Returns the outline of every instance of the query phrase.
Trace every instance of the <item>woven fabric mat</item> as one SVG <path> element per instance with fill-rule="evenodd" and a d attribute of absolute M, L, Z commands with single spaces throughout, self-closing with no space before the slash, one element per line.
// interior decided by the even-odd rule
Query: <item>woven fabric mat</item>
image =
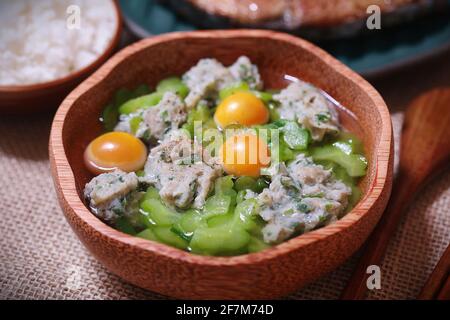
<path fill-rule="evenodd" d="M 42 115 L 30 117 L 6 117 L 0 116 L 0 298 L 5 299 L 165 299 L 165 297 L 130 285 L 110 273 L 91 256 L 79 241 L 66 222 L 57 202 L 50 173 L 47 147 L 52 115 Z M 448 170 L 435 180 L 419 195 L 400 225 L 392 240 L 381 268 L 382 289 L 369 292 L 368 299 L 410 299 L 415 298 L 450 241 L 450 171 Z M 386 80 L 375 81 L 376 86 L 385 98 L 392 111 L 397 145 L 403 116 L 402 109 L 411 98 L 425 89 L 439 85 L 450 85 L 450 59 L 444 58 Z M 288 297 L 286 299 L 334 299 L 338 298 L 348 279 L 355 264 L 357 254 L 338 269 Z M 426 74 L 426 83 L 418 83 L 416 74 Z"/>

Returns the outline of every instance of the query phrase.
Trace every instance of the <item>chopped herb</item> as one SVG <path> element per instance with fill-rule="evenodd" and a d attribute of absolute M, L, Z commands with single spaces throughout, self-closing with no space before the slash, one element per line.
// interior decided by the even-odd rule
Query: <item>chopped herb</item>
<path fill-rule="evenodd" d="M 321 123 L 328 122 L 331 120 L 331 115 L 328 111 L 327 113 L 320 113 L 316 114 L 316 116 L 317 122 Z"/>
<path fill-rule="evenodd" d="M 196 192 L 197 187 L 196 182 L 197 181 L 191 181 L 189 184 L 189 188 L 192 192 Z"/>
<path fill-rule="evenodd" d="M 311 212 L 312 210 L 312 208 L 307 204 L 303 202 L 300 202 L 297 206 L 297 208 L 300 212 L 307 213 Z"/>
<path fill-rule="evenodd" d="M 253 76 L 251 72 L 251 70 L 249 66 L 242 64 L 239 66 L 240 68 L 242 79 L 245 82 L 250 83 L 254 83 L 256 80 Z"/>
<path fill-rule="evenodd" d="M 150 129 L 146 129 L 143 133 L 142 135 L 142 139 L 147 142 L 149 142 L 151 138 L 151 133 Z"/>
<path fill-rule="evenodd" d="M 328 220 L 329 216 L 327 215 L 322 215 L 321 217 L 320 215 L 319 222 L 319 223 L 323 224 L 324 223 Z"/>
<path fill-rule="evenodd" d="M 170 230 L 172 232 L 181 238 L 189 242 L 190 242 L 193 236 L 193 234 L 192 232 L 186 233 L 180 230 L 176 227 L 171 227 Z"/>
<path fill-rule="evenodd" d="M 290 225 L 291 230 L 292 229 L 296 229 L 300 224 L 300 222 L 296 222 L 298 221 L 294 222 L 293 221 Z"/>
<path fill-rule="evenodd" d="M 248 73 L 249 71 L 248 67 L 244 64 L 242 64 L 239 66 L 240 68 L 243 73 Z"/>
<path fill-rule="evenodd" d="M 125 213 L 124 210 L 124 208 L 118 207 L 114 207 L 116 208 L 112 208 L 111 211 L 117 215 L 121 216 L 122 215 Z"/>
<path fill-rule="evenodd" d="M 139 177 L 141 177 L 145 176 L 145 171 L 143 170 L 139 170 L 134 173 Z"/>
<path fill-rule="evenodd" d="M 306 198 L 322 198 L 324 197 L 324 193 L 322 192 L 320 192 L 318 193 L 305 195 Z"/>
<path fill-rule="evenodd" d="M 123 209 L 124 208 L 125 208 L 128 202 L 128 201 L 127 197 L 125 197 L 120 201 Z"/>
<path fill-rule="evenodd" d="M 281 184 L 286 187 L 291 187 L 293 186 L 293 182 L 291 178 L 286 176 L 282 176 L 280 179 Z"/>
<path fill-rule="evenodd" d="M 251 83 L 255 82 L 255 78 L 252 76 L 246 76 L 248 77 L 244 77 L 244 80 L 249 83 Z"/>
<path fill-rule="evenodd" d="M 164 129 L 163 134 L 167 134 L 170 130 L 171 132 L 172 127 L 171 129 L 171 123 L 169 122 L 165 122 L 165 125 L 168 126 Z"/>

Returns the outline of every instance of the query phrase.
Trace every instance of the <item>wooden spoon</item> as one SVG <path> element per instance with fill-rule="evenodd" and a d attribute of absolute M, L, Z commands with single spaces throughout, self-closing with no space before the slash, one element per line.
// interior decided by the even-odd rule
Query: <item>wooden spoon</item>
<path fill-rule="evenodd" d="M 393 235 L 402 216 L 418 192 L 424 185 L 430 177 L 449 164 L 450 158 L 450 88 L 439 88 L 428 92 L 415 99 L 406 111 L 401 140 L 400 159 L 400 164 L 398 176 L 394 182 L 392 195 L 386 211 L 375 229 L 367 241 L 364 251 L 352 276 L 340 299 L 364 299 L 367 288 L 366 282 L 369 275 L 366 272 L 368 266 L 373 265 L 380 266 L 390 239 Z"/>
<path fill-rule="evenodd" d="M 450 296 L 450 245 L 449 245 L 433 271 L 418 297 L 419 300 L 425 300 L 438 299 L 442 296 L 446 296 L 450 299 L 449 294 Z"/>

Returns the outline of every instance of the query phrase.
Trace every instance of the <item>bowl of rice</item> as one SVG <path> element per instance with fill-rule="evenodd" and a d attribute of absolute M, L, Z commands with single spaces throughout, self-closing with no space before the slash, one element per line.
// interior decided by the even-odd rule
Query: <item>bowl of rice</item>
<path fill-rule="evenodd" d="M 122 20 L 118 4 L 113 0 L 44 0 L 40 1 L 24 0 L 0 2 L 0 114 L 18 114 L 39 112 L 56 108 L 66 95 L 82 81 L 99 67 L 113 54 L 119 43 L 122 27 Z"/>

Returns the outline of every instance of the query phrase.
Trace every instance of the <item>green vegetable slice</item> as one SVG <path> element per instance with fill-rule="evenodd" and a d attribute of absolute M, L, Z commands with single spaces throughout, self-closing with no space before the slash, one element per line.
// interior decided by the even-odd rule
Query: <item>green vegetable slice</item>
<path fill-rule="evenodd" d="M 145 95 L 150 93 L 150 89 L 148 85 L 144 84 L 141 85 L 136 88 L 137 89 L 132 90 L 131 98 L 134 98 Z"/>
<path fill-rule="evenodd" d="M 336 179 L 340 180 L 352 189 L 352 193 L 350 197 L 349 198 L 349 202 L 345 212 L 350 212 L 353 208 L 359 201 L 362 195 L 362 190 L 358 187 L 357 183 L 359 179 L 358 178 L 350 177 L 345 169 L 343 168 L 339 165 L 335 164 L 332 169 L 333 170 L 333 174 Z"/>
<path fill-rule="evenodd" d="M 156 199 L 147 199 L 142 202 L 140 206 L 142 210 L 148 214 L 148 218 L 158 226 L 170 226 L 177 222 L 181 215 L 172 210 L 163 204 L 160 200 Z"/>
<path fill-rule="evenodd" d="M 268 187 L 268 183 L 262 178 L 254 179 L 256 178 L 246 176 L 242 176 L 237 179 L 235 183 L 235 188 L 238 192 L 246 190 L 250 190 L 254 192 L 259 193 L 263 190 Z"/>
<path fill-rule="evenodd" d="M 249 85 L 245 82 L 237 82 L 239 83 L 235 83 L 219 91 L 219 99 L 222 100 L 226 99 L 229 96 L 241 91 L 249 91 L 250 89 Z"/>
<path fill-rule="evenodd" d="M 247 252 L 246 251 L 246 247 L 250 240 L 250 234 L 241 227 L 228 224 L 210 228 L 200 228 L 194 232 L 190 245 L 192 252 L 196 253 L 212 255 L 233 255 Z"/>
<path fill-rule="evenodd" d="M 132 133 L 135 134 L 137 131 L 141 122 L 143 121 L 143 118 L 139 116 L 137 116 L 130 119 L 130 128 Z"/>
<path fill-rule="evenodd" d="M 153 231 L 157 239 L 158 240 L 163 243 L 168 244 L 177 248 L 182 249 L 187 249 L 188 247 L 188 242 L 177 234 L 173 232 L 171 227 L 158 227 L 160 226 L 153 228 Z"/>
<path fill-rule="evenodd" d="M 259 207 L 256 199 L 248 199 L 238 204 L 235 209 L 234 216 L 234 224 L 240 226 L 244 229 L 249 231 L 255 229 L 256 225 L 254 219 L 258 213 Z"/>
<path fill-rule="evenodd" d="M 134 94 L 134 90 L 129 90 L 125 88 L 122 88 L 118 90 L 114 97 L 113 103 L 117 106 L 119 106 L 124 103 L 128 100 L 136 97 Z"/>
<path fill-rule="evenodd" d="M 263 191 L 264 189 L 269 187 L 269 183 L 263 178 L 261 177 L 257 179 L 256 184 L 256 190 L 255 192 L 259 193 Z"/>
<path fill-rule="evenodd" d="M 109 132 L 110 131 L 114 130 L 115 127 L 118 121 L 119 115 L 119 111 L 118 113 L 117 106 L 113 103 L 107 105 L 104 109 L 100 118 L 100 120 L 103 124 L 105 131 Z"/>
<path fill-rule="evenodd" d="M 130 222 L 126 217 L 121 217 L 117 219 L 115 223 L 115 228 L 122 232 L 127 234 L 134 235 L 136 234 L 136 232 L 133 226 Z"/>
<path fill-rule="evenodd" d="M 160 93 L 171 92 L 175 93 L 184 99 L 188 94 L 189 92 L 189 88 L 184 84 L 180 78 L 176 77 L 171 77 L 163 80 L 159 82 L 156 88 L 156 91 Z"/>
<path fill-rule="evenodd" d="M 150 218 L 149 213 L 141 209 L 139 213 L 139 219 L 140 223 L 145 227 L 143 228 L 151 228 L 155 226 L 155 222 Z"/>
<path fill-rule="evenodd" d="M 270 246 L 260 239 L 256 237 L 252 236 L 250 240 L 248 245 L 248 249 L 249 253 L 253 253 L 257 252 L 270 248 Z"/>
<path fill-rule="evenodd" d="M 227 191 L 232 190 L 234 186 L 233 177 L 234 176 L 228 175 L 227 176 L 221 177 L 216 180 L 214 190 L 216 194 L 226 193 Z"/>
<path fill-rule="evenodd" d="M 106 131 L 112 131 L 116 125 L 118 121 L 120 114 L 118 108 L 129 100 L 146 94 L 150 91 L 147 85 L 142 85 L 134 90 L 130 90 L 123 88 L 117 91 L 111 103 L 108 104 L 104 109 L 100 118 L 100 120 L 103 124 Z"/>
<path fill-rule="evenodd" d="M 154 233 L 151 228 L 148 228 L 142 231 L 135 235 L 138 237 L 149 240 L 155 241 L 159 240 L 158 239 Z"/>
<path fill-rule="evenodd" d="M 246 176 L 242 176 L 238 178 L 235 183 L 235 188 L 237 191 L 248 190 L 248 189 L 253 191 L 256 192 L 257 192 L 257 180 L 252 177 Z"/>
<path fill-rule="evenodd" d="M 149 199 L 160 199 L 159 192 L 157 188 L 150 186 L 152 187 L 148 187 L 144 196 L 142 200 L 143 201 Z"/>
<path fill-rule="evenodd" d="M 230 196 L 221 194 L 216 194 L 216 195 L 209 197 L 206 201 L 203 212 L 203 215 L 207 218 L 218 215 L 222 215 L 228 213 L 232 204 L 232 199 Z"/>
<path fill-rule="evenodd" d="M 244 201 L 245 199 L 246 193 L 247 195 L 247 190 L 242 190 L 237 193 L 236 202 L 238 204 Z"/>
<path fill-rule="evenodd" d="M 170 230 L 171 231 L 177 235 L 181 238 L 188 242 L 192 239 L 193 233 L 194 232 L 186 232 L 182 230 L 179 224 L 178 224 L 171 227 Z"/>
<path fill-rule="evenodd" d="M 102 117 L 102 121 L 106 130 L 108 131 L 112 131 L 117 123 L 119 116 L 119 106 L 126 102 L 129 99 L 133 98 L 133 91 L 123 88 L 118 90 L 114 97 L 112 104 L 105 108 Z"/>
<path fill-rule="evenodd" d="M 337 138 L 338 142 L 344 143 L 348 144 L 351 150 L 351 153 L 356 154 L 364 154 L 364 147 L 362 141 L 355 135 L 351 133 L 347 132 L 341 131 L 338 136 Z"/>
<path fill-rule="evenodd" d="M 182 214 L 178 224 L 181 230 L 185 232 L 186 233 L 190 233 L 194 232 L 197 228 L 204 226 L 206 226 L 206 224 L 203 218 L 203 217 L 197 210 L 191 209 Z"/>
<path fill-rule="evenodd" d="M 335 146 L 331 145 L 328 145 L 320 147 L 316 147 L 311 150 L 311 155 L 314 161 L 329 161 L 334 162 L 345 168 L 347 172 L 350 177 L 360 177 L 366 175 L 367 162 L 364 156 L 357 154 L 348 154 L 343 151 L 339 148 Z"/>
<path fill-rule="evenodd" d="M 290 120 L 283 119 L 279 119 L 275 121 L 270 124 L 276 128 L 281 128 L 285 126 L 289 121 Z"/>
<path fill-rule="evenodd" d="M 135 171 L 135 173 L 138 177 L 142 177 L 145 176 L 145 171 L 143 170 L 137 170 L 139 171 Z"/>
<path fill-rule="evenodd" d="M 286 140 L 282 139 L 280 140 L 279 141 L 279 156 L 281 161 L 289 161 L 295 159 L 296 155 L 296 154 L 289 146 L 285 141 Z"/>
<path fill-rule="evenodd" d="M 277 109 L 277 107 L 276 103 L 272 102 L 268 102 L 267 105 L 269 109 L 270 120 L 271 122 L 276 121 L 280 119 L 280 115 Z"/>
<path fill-rule="evenodd" d="M 272 93 L 268 92 L 255 90 L 251 90 L 248 84 L 248 83 L 242 81 L 242 82 L 235 83 L 219 91 L 219 100 L 223 100 L 232 95 L 238 92 L 250 92 L 265 103 L 266 105 L 273 100 L 273 98 Z"/>
<path fill-rule="evenodd" d="M 252 90 L 251 92 L 257 97 L 265 103 L 266 105 L 273 100 L 273 98 L 272 94 L 268 92 Z"/>
<path fill-rule="evenodd" d="M 215 216 L 209 219 L 208 218 L 207 225 L 209 227 L 216 227 L 218 226 L 230 224 L 232 221 L 233 223 L 234 215 L 233 213 L 227 213 L 227 214 Z"/>
<path fill-rule="evenodd" d="M 342 167 L 338 164 L 334 163 L 331 168 L 334 176 L 336 179 L 340 180 L 345 184 L 348 186 L 351 186 L 356 184 L 357 182 L 357 178 L 353 177 L 352 177 L 348 174 L 346 169 Z"/>
<path fill-rule="evenodd" d="M 127 101 L 121 105 L 120 106 L 118 110 L 120 114 L 130 114 L 135 112 L 140 109 L 149 108 L 147 107 L 153 106 L 159 103 L 162 98 L 163 94 L 160 92 L 156 92 L 150 94 L 138 97 Z"/>
<path fill-rule="evenodd" d="M 237 192 L 232 188 L 234 187 L 233 176 L 228 175 L 228 176 L 221 177 L 216 180 L 215 184 L 214 193 L 217 195 L 221 195 L 230 197 L 231 202 L 230 203 L 230 207 L 234 206 L 236 204 Z"/>
<path fill-rule="evenodd" d="M 347 212 L 351 211 L 356 205 L 358 203 L 362 196 L 362 192 L 360 188 L 356 185 L 351 185 L 353 186 L 350 186 L 352 190 L 352 193 L 350 197 L 349 196 L 349 201 L 348 205 L 346 209 Z"/>
<path fill-rule="evenodd" d="M 204 104 L 198 104 L 197 107 L 189 112 L 187 122 L 181 127 L 188 131 L 191 137 L 194 136 L 194 128 L 195 122 L 201 122 L 204 128 L 216 128 L 215 122 L 212 117 L 210 108 Z"/>
<path fill-rule="evenodd" d="M 284 125 L 282 130 L 283 134 L 283 138 L 286 143 L 290 149 L 297 150 L 305 150 L 308 148 L 309 140 L 309 132 L 305 129 L 301 128 L 297 123 L 293 121 L 289 121 Z"/>

